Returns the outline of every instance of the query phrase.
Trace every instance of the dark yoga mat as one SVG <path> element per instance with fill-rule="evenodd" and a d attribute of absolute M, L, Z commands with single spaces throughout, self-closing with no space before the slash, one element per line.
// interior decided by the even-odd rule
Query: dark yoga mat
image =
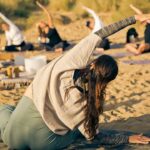
<path fill-rule="evenodd" d="M 135 65 L 133 64 L 143 65 L 150 64 L 150 60 L 125 60 L 121 62 L 123 62 L 123 63 L 128 64 Z"/>
<path fill-rule="evenodd" d="M 117 145 L 102 145 L 98 144 L 98 140 L 96 140 L 92 143 L 89 143 L 89 142 L 84 139 L 86 138 L 79 138 L 79 139 L 69 146 L 68 148 L 64 149 L 65 150 L 98 150 L 96 149 L 103 150 L 150 150 L 150 144 L 146 145 L 137 144 L 133 144 Z M 121 131 L 121 132 L 113 130 L 102 130 L 101 132 L 105 133 L 105 132 L 107 133 L 114 134 L 118 134 L 131 135 L 136 134 L 138 133 L 129 132 L 125 132 Z M 149 136 L 150 138 L 150 130 L 148 133 L 144 134 L 145 136 Z"/>

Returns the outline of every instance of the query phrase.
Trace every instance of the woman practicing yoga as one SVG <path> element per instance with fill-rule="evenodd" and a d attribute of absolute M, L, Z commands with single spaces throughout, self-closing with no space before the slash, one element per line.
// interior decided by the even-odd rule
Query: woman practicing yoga
<path fill-rule="evenodd" d="M 131 52 L 135 54 L 136 55 L 138 55 L 145 52 L 150 52 L 150 21 L 146 22 L 146 27 L 144 33 L 144 40 L 145 42 L 140 44 L 138 43 L 132 43 L 126 44 L 126 49 Z M 135 11 L 136 13 L 140 15 L 141 14 L 143 14 L 143 12 L 134 6 L 132 5 L 130 5 L 131 9 Z"/>
<path fill-rule="evenodd" d="M 136 15 L 112 24 L 101 29 L 96 32 L 91 34 L 82 40 L 73 48 L 63 55 L 55 59 L 40 70 L 36 75 L 33 82 L 28 88 L 25 94 L 18 104 L 16 108 L 8 105 L 2 105 L 0 108 L 0 128 L 2 140 L 6 144 L 12 149 L 18 149 L 25 150 L 29 149 L 34 150 L 44 150 L 61 149 L 71 144 L 82 135 L 88 140 L 93 141 L 98 138 L 99 143 L 108 145 L 113 144 L 119 144 L 134 143 L 147 144 L 150 142 L 150 138 L 140 135 L 133 135 L 129 136 L 123 135 L 108 135 L 102 134 L 99 130 L 99 117 L 103 112 L 103 106 L 105 99 L 105 90 L 109 82 L 115 79 L 118 73 L 118 67 L 116 62 L 111 56 L 103 55 L 95 60 L 91 60 L 91 56 L 96 47 L 102 40 L 129 25 L 136 23 L 136 21 L 145 22 L 150 18 L 150 14 L 144 15 Z"/>
<path fill-rule="evenodd" d="M 37 25 L 38 30 L 39 34 L 39 38 L 38 39 L 41 47 L 47 50 L 54 51 L 58 51 L 56 52 L 60 51 L 60 52 L 64 50 L 70 45 L 67 41 L 63 41 L 60 36 L 55 27 L 54 26 L 51 15 L 50 14 L 46 8 L 41 4 L 38 1 L 36 2 L 39 7 L 47 14 L 48 18 L 48 23 L 47 23 L 44 21 L 39 22 Z"/>
<path fill-rule="evenodd" d="M 20 51 L 29 50 L 33 50 L 33 45 L 29 43 L 28 44 L 26 43 L 22 34 L 19 28 L 11 21 L 0 12 L 0 18 L 2 18 L 5 22 L 1 24 L 1 29 L 5 32 L 6 38 L 6 47 L 5 45 L 4 50 L 9 51 Z"/>

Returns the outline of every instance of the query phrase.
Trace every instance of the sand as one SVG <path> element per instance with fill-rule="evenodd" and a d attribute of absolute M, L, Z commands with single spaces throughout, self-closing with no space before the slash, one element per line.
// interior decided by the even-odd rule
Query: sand
<path fill-rule="evenodd" d="M 123 131 L 130 131 L 138 133 L 150 133 L 150 102 L 149 104 L 150 98 L 150 64 L 142 65 L 137 64 L 131 65 L 123 63 L 123 61 L 130 60 L 150 60 L 150 53 L 137 56 L 128 56 L 121 58 L 117 58 L 119 66 L 119 74 L 117 78 L 108 85 L 105 105 L 104 114 L 100 118 L 100 125 L 101 129 L 105 129 Z M 23 94 L 27 87 L 21 87 L 21 88 L 9 90 L 4 90 L 0 89 L 0 103 L 8 103 L 14 105 L 16 105 Z M 124 37 L 123 39 L 122 36 L 127 29 L 124 32 L 117 34 L 110 39 L 116 43 L 120 46 L 120 42 L 124 41 Z M 112 55 L 117 53 L 124 52 L 124 48 L 113 49 L 105 52 L 107 54 Z M 143 150 L 149 149 L 150 145 L 146 146 L 139 146 L 135 145 L 130 149 Z M 7 150 L 2 143 L 0 143 L 0 150 Z M 84 33 L 79 35 L 81 37 L 88 33 L 82 32 L 77 33 Z M 75 31 L 75 39 L 77 40 L 77 34 Z M 76 26 L 75 29 L 82 30 Z M 60 32 L 63 32 L 64 27 Z M 104 149 L 103 147 L 99 150 Z M 69 32 L 68 30 L 65 32 Z M 55 57 L 54 55 L 51 57 Z"/>
<path fill-rule="evenodd" d="M 105 106 L 104 113 L 100 118 L 100 125 L 102 129 L 113 129 L 121 131 L 132 131 L 138 133 L 150 133 L 150 105 L 149 101 L 150 95 L 150 64 L 142 65 L 133 65 L 125 64 L 121 61 L 126 60 L 145 60 L 150 58 L 150 53 L 148 54 L 144 54 L 140 56 L 131 56 L 117 59 L 119 66 L 119 74 L 117 78 L 108 85 Z M 22 87 L 18 89 L 6 90 L 0 90 L 0 103 L 8 103 L 14 105 L 16 105 L 23 94 L 26 88 L 27 87 Z M 119 53 L 120 49 L 116 50 L 112 50 L 105 52 L 108 54 Z M 2 149 L 1 146 L 0 149 Z"/>

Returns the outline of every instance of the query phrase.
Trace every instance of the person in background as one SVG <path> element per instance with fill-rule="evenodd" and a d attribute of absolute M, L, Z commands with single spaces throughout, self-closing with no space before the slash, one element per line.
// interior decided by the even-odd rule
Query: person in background
<path fill-rule="evenodd" d="M 6 47 L 5 45 L 4 50 L 9 52 L 14 51 L 20 51 L 29 50 L 33 50 L 33 45 L 25 42 L 23 35 L 20 30 L 16 25 L 0 12 L 0 18 L 3 19 L 4 23 L 2 23 L 0 27 L 2 30 L 3 31 L 5 32 L 6 40 Z"/>
<path fill-rule="evenodd" d="M 150 138 L 142 135 L 120 135 L 107 133 L 102 133 L 99 127 L 99 117 L 102 115 L 104 107 L 106 88 L 109 83 L 115 79 L 118 73 L 118 66 L 116 61 L 110 56 L 106 55 L 102 55 L 95 59 L 91 59 L 92 54 L 99 43 L 105 38 L 115 33 L 129 25 L 136 23 L 136 21 L 145 22 L 150 18 L 150 13 L 145 15 L 136 15 L 122 20 L 105 27 L 89 35 L 83 39 L 75 46 L 63 55 L 55 59 L 38 71 L 33 81 L 30 85 L 22 98 L 16 108 L 9 105 L 0 105 L 0 130 L 2 139 L 5 144 L 7 144 L 10 149 L 30 150 L 45 150 L 62 149 L 67 147 L 81 137 L 85 137 L 91 144 L 96 140 L 98 141 L 97 145 L 106 145 L 136 143 L 143 144 L 147 144 L 150 142 Z"/>
<path fill-rule="evenodd" d="M 146 22 L 144 34 L 144 43 L 139 44 L 137 43 L 129 43 L 125 45 L 127 46 L 125 46 L 128 51 L 136 55 L 138 55 L 146 52 L 150 52 L 150 21 Z M 130 5 L 130 8 L 136 12 L 136 13 L 140 15 L 144 13 L 139 9 L 132 5 Z"/>
<path fill-rule="evenodd" d="M 83 6 L 83 9 L 87 11 L 93 18 L 89 19 L 86 23 L 86 25 L 91 31 L 92 29 L 92 33 L 96 32 L 97 31 L 103 27 L 104 27 L 104 25 L 102 21 L 96 13 L 91 9 L 87 7 Z M 111 49 L 110 48 L 110 43 L 108 38 L 105 38 L 98 47 L 97 51 L 102 52 L 105 50 Z"/>
<path fill-rule="evenodd" d="M 63 51 L 70 45 L 67 41 L 62 40 L 59 34 L 54 26 L 51 15 L 50 14 L 46 8 L 40 3 L 37 0 L 36 4 L 47 14 L 48 19 L 48 23 L 47 23 L 44 21 L 40 21 L 37 25 L 39 36 L 38 40 L 40 44 L 41 47 L 47 50 L 52 51 L 62 52 Z"/>
<path fill-rule="evenodd" d="M 127 31 L 126 38 L 126 43 L 134 43 L 138 41 L 139 39 L 138 38 L 138 34 L 135 28 L 131 27 L 133 28 L 131 28 Z"/>

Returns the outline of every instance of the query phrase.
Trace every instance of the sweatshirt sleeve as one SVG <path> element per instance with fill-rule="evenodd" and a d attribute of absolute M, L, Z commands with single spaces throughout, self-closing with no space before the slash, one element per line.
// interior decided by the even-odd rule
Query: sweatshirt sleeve
<path fill-rule="evenodd" d="M 62 72 L 69 70 L 79 69 L 84 68 L 90 63 L 91 57 L 93 53 L 93 52 L 97 46 L 101 41 L 101 37 L 100 37 L 97 35 L 92 33 L 86 37 L 82 40 L 75 46 L 70 50 L 63 55 L 57 62 L 55 65 L 55 70 L 59 70 L 57 71 Z"/>
<path fill-rule="evenodd" d="M 101 132 L 99 132 L 98 136 L 97 134 L 94 140 L 97 140 L 98 143 L 102 145 L 113 145 L 128 144 L 129 142 L 129 136 L 122 134 L 109 134 Z"/>
<path fill-rule="evenodd" d="M 136 23 L 135 17 L 129 17 L 129 18 L 119 21 L 110 25 L 106 26 L 103 28 L 99 30 L 93 34 L 93 33 L 88 36 L 82 40 L 73 48 L 64 55 L 59 60 L 55 66 L 56 70 L 60 69 L 59 70 L 60 72 L 63 71 L 76 69 L 80 69 L 85 67 L 89 64 L 90 60 L 91 57 L 94 51 L 98 44 L 100 44 L 103 38 L 107 38 L 106 37 L 111 35 L 132 24 Z M 62 65 L 63 63 L 63 67 Z"/>
<path fill-rule="evenodd" d="M 0 16 L 8 25 L 12 26 L 13 25 L 14 27 L 14 23 L 5 16 L 0 12 Z"/>
<path fill-rule="evenodd" d="M 94 33 L 98 35 L 103 39 L 115 33 L 128 26 L 136 23 L 135 17 L 133 16 L 128 18 L 127 18 L 123 20 L 117 22 L 110 25 L 106 26 L 100 30 Z"/>
<path fill-rule="evenodd" d="M 109 133 L 99 132 L 99 130 L 97 130 L 97 135 L 92 139 L 89 138 L 88 134 L 85 133 L 84 124 L 82 123 L 78 128 L 78 129 L 83 136 L 89 141 L 96 143 L 99 145 L 113 145 L 128 144 L 129 142 L 129 136 L 122 134 L 113 134 Z"/>

